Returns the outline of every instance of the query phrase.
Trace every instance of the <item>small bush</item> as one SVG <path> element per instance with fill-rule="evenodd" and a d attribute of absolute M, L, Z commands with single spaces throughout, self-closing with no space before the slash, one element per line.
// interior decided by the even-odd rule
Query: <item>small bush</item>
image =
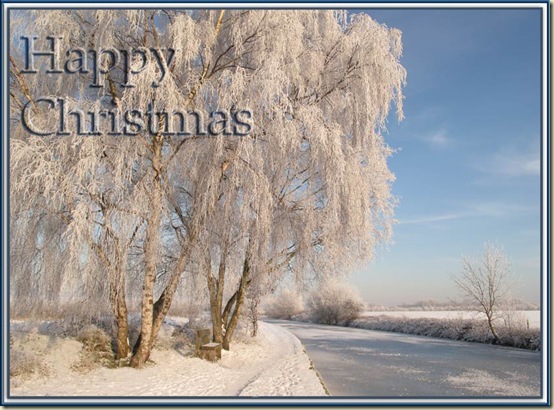
<path fill-rule="evenodd" d="M 179 350 L 187 349 L 190 350 L 194 347 L 194 340 L 196 339 L 191 338 L 190 334 L 183 328 L 177 328 L 173 331 L 172 338 L 172 348 Z"/>
<path fill-rule="evenodd" d="M 13 388 L 21 382 L 33 378 L 49 376 L 50 370 L 45 358 L 47 342 L 43 336 L 39 335 L 36 331 L 30 332 L 21 332 L 11 330 L 9 337 L 9 369 Z"/>
<path fill-rule="evenodd" d="M 81 352 L 80 359 L 72 366 L 74 370 L 85 373 L 101 366 L 108 367 L 115 367 L 116 365 L 115 359 L 111 345 L 111 339 L 105 332 L 94 325 L 88 325 L 78 333 L 76 339 L 83 344 L 83 348 Z"/>
<path fill-rule="evenodd" d="M 101 329 L 94 325 L 88 325 L 78 332 L 76 339 L 80 342 L 83 343 L 84 347 L 87 351 L 106 352 L 111 352 L 111 338 Z"/>
<path fill-rule="evenodd" d="M 278 294 L 273 296 L 264 303 L 264 311 L 267 316 L 277 319 L 290 319 L 303 311 L 303 306 L 302 295 L 291 289 L 285 289 Z"/>
<path fill-rule="evenodd" d="M 170 350 L 175 349 L 180 350 L 184 349 L 189 348 L 194 345 L 194 331 L 192 333 L 181 327 L 168 327 L 162 327 L 159 332 L 157 336 L 154 344 L 154 348 L 158 350 Z M 191 333 L 193 338 L 191 340 Z"/>
<path fill-rule="evenodd" d="M 326 281 L 321 284 L 310 296 L 308 300 L 308 308 L 310 317 L 314 322 L 318 323 L 334 325 L 341 324 L 346 324 L 359 317 L 364 310 L 365 305 L 358 293 L 352 287 L 337 281 Z"/>
<path fill-rule="evenodd" d="M 35 353 L 18 349 L 12 348 L 10 352 L 10 376 L 24 380 L 31 378 L 33 376 L 47 376 L 49 372 L 47 367 L 42 358 Z"/>

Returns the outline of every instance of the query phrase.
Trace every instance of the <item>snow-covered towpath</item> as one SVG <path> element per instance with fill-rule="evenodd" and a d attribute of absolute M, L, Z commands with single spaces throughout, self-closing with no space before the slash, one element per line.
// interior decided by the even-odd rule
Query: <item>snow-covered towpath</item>
<path fill-rule="evenodd" d="M 329 326 L 298 322 L 270 320 L 291 331 L 301 340 L 332 396 L 397 397 L 531 397 L 540 395 L 541 353 L 520 349 L 465 342 L 351 328 Z"/>
<path fill-rule="evenodd" d="M 234 344 L 231 351 L 223 351 L 222 359 L 216 363 L 207 362 L 194 357 L 185 357 L 176 349 L 154 350 L 152 356 L 153 363 L 140 371 L 128 367 L 116 369 L 100 368 L 86 374 L 81 374 L 72 370 L 71 365 L 77 359 L 81 344 L 73 340 L 61 339 L 54 341 L 46 335 L 42 336 L 45 361 L 49 368 L 50 377 L 26 381 L 11 389 L 11 396 L 45 396 L 54 397 L 67 396 L 110 397 L 123 396 L 169 396 L 173 397 L 216 396 L 326 396 L 325 391 L 300 342 L 288 331 L 276 325 L 260 323 L 259 336 L 248 344 Z M 37 348 L 41 349 L 41 339 L 36 339 Z"/>

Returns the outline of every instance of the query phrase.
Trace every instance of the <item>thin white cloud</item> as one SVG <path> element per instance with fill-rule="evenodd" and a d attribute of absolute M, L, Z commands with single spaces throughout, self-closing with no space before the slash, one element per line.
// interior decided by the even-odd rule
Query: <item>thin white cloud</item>
<path fill-rule="evenodd" d="M 539 154 L 523 154 L 507 153 L 500 154 L 500 153 L 493 156 L 492 164 L 493 168 L 491 169 L 492 173 L 500 175 L 513 177 L 524 176 L 536 176 L 540 175 L 540 163 Z"/>
<path fill-rule="evenodd" d="M 504 177 L 513 177 L 536 176 L 540 175 L 540 152 L 537 146 L 532 149 L 528 148 L 523 150 L 518 150 L 514 148 L 502 150 L 494 153 L 490 156 L 481 160 L 475 167 L 480 171 L 493 176 Z"/>
<path fill-rule="evenodd" d="M 412 224 L 424 224 L 438 222 L 454 220 L 464 218 L 468 216 L 467 212 L 460 212 L 458 213 L 452 213 L 444 214 L 430 215 L 404 220 L 399 220 L 399 224 L 405 225 Z"/>
<path fill-rule="evenodd" d="M 423 141 L 433 148 L 445 148 L 452 144 L 452 139 L 448 135 L 444 127 L 440 129 L 433 133 L 425 135 L 421 135 L 419 139 Z"/>
<path fill-rule="evenodd" d="M 429 215 L 403 220 L 399 220 L 399 224 L 405 225 L 416 224 L 429 224 L 439 222 L 449 221 L 477 217 L 482 217 L 501 218 L 530 213 L 533 212 L 538 212 L 538 208 L 515 204 L 511 204 L 496 202 L 484 202 L 480 203 L 468 204 L 465 208 L 457 212 L 441 213 L 433 215 Z"/>
<path fill-rule="evenodd" d="M 472 216 L 484 216 L 501 218 L 502 217 L 510 217 L 516 215 L 526 214 L 534 212 L 539 212 L 539 205 L 537 202 L 536 206 L 532 206 L 500 202 L 481 202 L 467 205 L 468 211 Z"/>

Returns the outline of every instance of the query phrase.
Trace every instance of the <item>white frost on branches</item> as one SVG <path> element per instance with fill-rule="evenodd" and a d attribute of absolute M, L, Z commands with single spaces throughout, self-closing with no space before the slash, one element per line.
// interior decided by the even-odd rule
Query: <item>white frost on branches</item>
<path fill-rule="evenodd" d="M 11 128 L 10 143 L 12 258 L 11 289 L 19 295 L 32 290 L 32 300 L 43 300 L 45 286 L 25 288 L 30 278 L 26 255 L 49 253 L 48 263 L 37 261 L 32 271 L 41 285 L 55 278 L 65 290 L 73 283 L 89 284 L 80 294 L 91 310 L 104 305 L 101 298 L 107 297 L 120 326 L 126 326 L 127 304 L 135 309 L 140 302 L 143 319 L 154 320 L 154 329 L 142 328 L 141 337 L 156 338 L 156 321 L 165 315 L 183 272 L 205 276 L 214 320 L 221 320 L 228 334 L 248 287 L 254 286 L 262 292 L 273 289 L 287 271 L 302 279 L 325 276 L 371 258 L 378 244 L 390 239 L 395 200 L 390 191 L 394 177 L 386 165 L 391 151 L 382 136 L 392 103 L 396 106 L 397 116 L 402 119 L 402 89 L 407 74 L 399 61 L 402 52 L 400 31 L 381 25 L 363 13 L 348 18 L 345 12 L 318 10 L 158 10 L 56 10 L 23 17 L 18 32 L 40 33 L 36 47 L 46 48 L 46 35 L 64 35 L 63 47 L 127 49 L 131 47 L 176 48 L 175 59 L 158 89 L 151 86 L 161 75 L 153 59 L 134 80 L 135 88 L 122 88 L 123 69 L 120 65 L 105 76 L 103 89 L 90 89 L 90 75 L 22 75 L 23 51 L 15 48 L 11 68 Z M 35 104 L 35 98 L 52 95 L 66 97 L 66 103 L 85 112 L 106 109 L 137 110 L 200 110 L 208 113 L 217 110 L 252 109 L 254 127 L 247 137 L 173 136 L 143 132 L 134 137 L 82 137 L 71 130 L 67 136 L 33 137 L 21 126 L 20 107 L 32 103 L 35 126 L 50 128 L 56 120 L 45 104 Z M 36 243 L 48 223 L 54 226 L 49 243 L 39 247 Z"/>

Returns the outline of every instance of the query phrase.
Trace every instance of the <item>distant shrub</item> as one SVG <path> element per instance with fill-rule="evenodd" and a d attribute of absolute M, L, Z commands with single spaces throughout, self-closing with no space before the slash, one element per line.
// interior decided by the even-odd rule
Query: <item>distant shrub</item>
<path fill-rule="evenodd" d="M 318 323 L 334 325 L 341 324 L 346 324 L 359 317 L 365 308 L 365 304 L 355 289 L 350 286 L 334 280 L 324 282 L 314 291 L 311 294 L 308 300 L 308 312 L 312 321 Z"/>
<path fill-rule="evenodd" d="M 273 296 L 264 303 L 264 311 L 267 316 L 278 319 L 290 319 L 303 311 L 303 306 L 302 295 L 291 289 L 285 289 L 278 294 Z"/>

